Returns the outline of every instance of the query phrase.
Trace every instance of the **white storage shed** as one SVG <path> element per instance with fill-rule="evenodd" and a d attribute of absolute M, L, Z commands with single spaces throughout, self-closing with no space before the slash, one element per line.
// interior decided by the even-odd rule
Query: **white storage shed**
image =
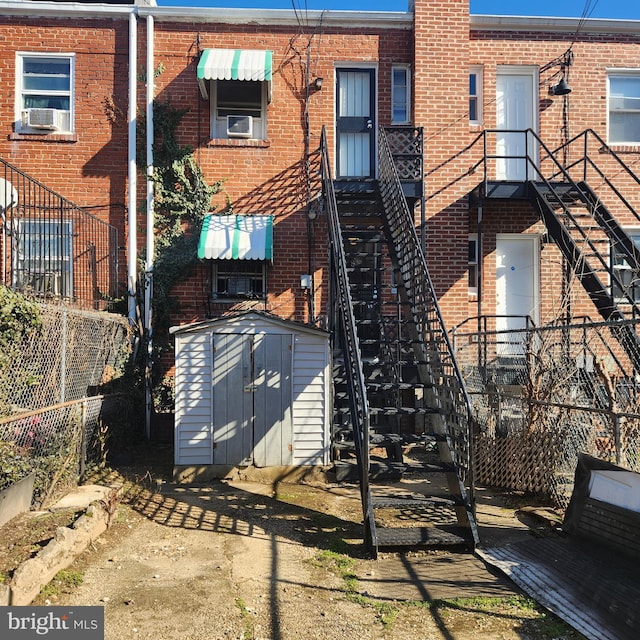
<path fill-rule="evenodd" d="M 184 478 L 223 477 L 237 467 L 291 467 L 328 465 L 330 456 L 331 378 L 329 333 L 311 326 L 285 320 L 264 312 L 252 311 L 172 328 L 176 349 L 175 402 L 175 475 Z"/>

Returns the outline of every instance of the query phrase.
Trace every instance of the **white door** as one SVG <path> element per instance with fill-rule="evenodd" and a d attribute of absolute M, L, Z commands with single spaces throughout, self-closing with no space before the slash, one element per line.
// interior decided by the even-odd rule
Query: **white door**
<path fill-rule="evenodd" d="M 496 242 L 496 327 L 498 334 L 498 355 L 509 356 L 516 356 L 524 354 L 524 342 L 526 335 L 518 330 L 526 328 L 529 318 L 533 323 L 538 324 L 538 237 L 531 235 L 497 235 Z"/>
<path fill-rule="evenodd" d="M 375 69 L 339 68 L 336 72 L 336 121 L 337 177 L 372 177 L 375 165 L 375 138 L 376 134 L 375 119 Z"/>
<path fill-rule="evenodd" d="M 520 181 L 538 178 L 534 168 L 537 164 L 538 149 L 535 138 L 525 131 L 529 129 L 537 131 L 537 88 L 535 70 L 521 70 L 516 69 L 498 71 L 496 79 L 496 129 L 501 130 L 496 135 L 496 179 Z"/>

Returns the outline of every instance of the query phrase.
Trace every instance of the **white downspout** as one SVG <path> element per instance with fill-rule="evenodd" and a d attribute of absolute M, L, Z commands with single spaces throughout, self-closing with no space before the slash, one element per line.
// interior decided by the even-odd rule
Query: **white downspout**
<path fill-rule="evenodd" d="M 135 13 L 131 12 L 129 17 L 129 90 L 128 125 L 128 180 L 129 184 L 128 201 L 128 237 L 127 254 L 128 318 L 131 325 L 135 325 L 137 317 L 136 308 L 137 270 L 137 223 L 136 200 L 137 179 L 136 172 L 136 125 L 137 91 L 137 19 Z"/>
<path fill-rule="evenodd" d="M 145 393 L 146 415 L 145 425 L 147 439 L 151 436 L 152 396 L 153 349 L 152 303 L 153 297 L 154 243 L 154 184 L 153 147 L 154 133 L 153 110 L 155 72 L 154 67 L 154 17 L 148 14 L 147 19 L 146 85 L 146 161 L 147 165 L 146 200 L 146 246 L 144 326 L 146 331 L 147 343 L 145 378 Z"/>

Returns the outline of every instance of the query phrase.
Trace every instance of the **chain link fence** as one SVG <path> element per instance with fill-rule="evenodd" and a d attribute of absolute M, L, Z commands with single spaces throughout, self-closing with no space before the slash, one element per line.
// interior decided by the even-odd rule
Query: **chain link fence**
<path fill-rule="evenodd" d="M 59 489 L 76 483 L 88 464 L 105 460 L 109 430 L 123 428 L 131 419 L 132 402 L 129 395 L 108 392 L 110 385 L 122 375 L 130 350 L 130 329 L 125 319 L 119 316 L 97 312 L 84 312 L 63 306 L 41 306 L 42 331 L 27 338 L 19 349 L 11 353 L 8 365 L 0 371 L 0 473 L 0 486 L 31 472 L 36 473 L 34 503 L 43 506 Z"/>
<path fill-rule="evenodd" d="M 584 452 L 635 471 L 640 471 L 640 415 L 638 408 L 640 385 L 636 372 L 640 347 L 636 331 L 636 321 L 597 323 L 585 321 L 577 324 L 524 329 L 516 331 L 469 331 L 458 328 L 454 333 L 454 347 L 474 408 L 478 424 L 474 450 L 476 480 L 481 484 L 539 494 L 561 508 L 566 508 L 571 495 L 578 454 Z"/>

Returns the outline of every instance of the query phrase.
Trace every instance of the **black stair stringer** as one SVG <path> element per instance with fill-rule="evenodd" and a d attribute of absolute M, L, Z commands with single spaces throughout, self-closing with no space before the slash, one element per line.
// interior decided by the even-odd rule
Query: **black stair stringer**
<path fill-rule="evenodd" d="M 602 318 L 606 320 L 621 320 L 623 317 L 609 292 L 600 279 L 595 270 L 588 261 L 585 255 L 573 238 L 567 228 L 556 214 L 553 207 L 549 202 L 545 194 L 543 186 L 537 183 L 531 183 L 530 186 L 533 196 L 532 200 L 540 214 L 550 237 L 558 247 L 568 262 L 572 271 L 581 283 L 596 307 Z"/>
<path fill-rule="evenodd" d="M 538 210 L 545 225 L 549 236 L 560 250 L 567 261 L 572 271 L 589 296 L 601 317 L 606 321 L 625 321 L 625 315 L 612 295 L 610 288 L 603 283 L 592 263 L 593 260 L 601 267 L 600 271 L 607 274 L 610 282 L 617 282 L 617 277 L 611 267 L 608 255 L 604 255 L 588 237 L 588 232 L 581 228 L 578 217 L 571 213 L 571 204 L 563 201 L 557 194 L 557 190 L 544 183 L 530 182 L 528 186 L 532 201 Z M 588 208 L 588 219 L 596 223 L 598 227 L 623 254 L 630 265 L 640 265 L 640 253 L 634 243 L 585 182 L 575 186 L 579 191 L 581 200 Z M 626 325 L 621 325 L 613 334 L 628 356 L 635 370 L 640 372 L 640 339 L 634 329 Z M 580 237 L 580 247 L 567 226 L 563 223 L 562 216 L 570 221 Z M 635 300 L 628 298 L 627 302 L 635 316 L 639 308 Z M 591 260 L 584 254 L 583 246 L 588 246 L 591 252 Z M 560 214 L 555 212 L 559 206 Z"/>
<path fill-rule="evenodd" d="M 589 186 L 586 182 L 579 182 L 577 184 L 590 211 L 593 218 L 610 239 L 618 251 L 624 255 L 626 261 L 632 270 L 636 271 L 640 271 L 640 250 L 631 237 L 627 234 L 597 195 Z"/>
<path fill-rule="evenodd" d="M 444 474 L 448 496 L 453 499 L 455 537 L 461 537 L 474 547 L 479 541 L 472 500 L 465 483 L 473 490 L 472 461 L 472 417 L 471 406 L 446 329 L 416 232 L 414 220 L 405 198 L 384 132 L 380 131 L 379 140 L 379 183 L 383 207 L 381 212 L 391 261 L 393 265 L 402 312 L 419 379 L 424 388 L 424 403 L 436 409 L 427 416 L 430 433 L 435 437 L 436 456 L 448 469 Z M 398 537 L 421 541 L 425 531 L 416 530 L 413 534 Z M 380 545 L 386 540 L 386 533 L 379 535 Z"/>

